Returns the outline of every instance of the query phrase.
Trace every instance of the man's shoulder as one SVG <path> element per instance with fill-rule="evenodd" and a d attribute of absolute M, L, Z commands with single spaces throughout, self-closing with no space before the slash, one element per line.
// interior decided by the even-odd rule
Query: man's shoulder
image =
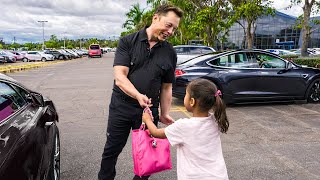
<path fill-rule="evenodd" d="M 139 37 L 141 29 L 140 31 L 137 31 L 130 34 L 126 35 L 121 38 L 122 39 L 129 42 L 133 42 L 134 41 Z"/>

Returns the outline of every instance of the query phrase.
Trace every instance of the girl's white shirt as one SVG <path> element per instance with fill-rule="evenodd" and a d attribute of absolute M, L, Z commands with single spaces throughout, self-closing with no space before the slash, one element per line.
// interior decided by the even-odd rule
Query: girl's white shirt
<path fill-rule="evenodd" d="M 220 136 L 220 132 L 217 124 L 213 115 L 211 114 L 207 117 L 193 117 L 189 119 L 185 118 L 177 120 L 172 124 L 165 128 L 165 133 L 171 145 L 177 148 L 177 172 L 178 180 L 228 180 L 228 176 L 226 167 L 222 151 Z"/>

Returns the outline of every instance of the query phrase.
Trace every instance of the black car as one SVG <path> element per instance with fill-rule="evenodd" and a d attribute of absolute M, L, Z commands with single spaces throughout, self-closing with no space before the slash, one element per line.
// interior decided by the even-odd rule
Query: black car
<path fill-rule="evenodd" d="M 65 53 L 61 52 L 58 50 L 46 50 L 44 51 L 46 54 L 50 54 L 54 56 L 56 60 L 57 59 L 60 60 L 64 60 L 71 59 L 71 57 Z"/>
<path fill-rule="evenodd" d="M 228 103 L 259 102 L 272 101 L 305 100 L 312 102 L 320 102 L 320 69 L 304 67 L 283 59 L 276 55 L 262 50 L 237 50 L 215 54 L 208 54 L 197 57 L 177 66 L 176 73 L 176 81 L 173 86 L 173 97 L 182 98 L 185 94 L 185 89 L 187 84 L 192 80 L 199 78 L 205 78 L 214 82 L 222 92 L 224 101 Z"/>
<path fill-rule="evenodd" d="M 52 101 L 44 98 L 41 94 L 30 90 L 26 88 L 21 84 L 6 75 L 0 74 L 0 180 L 28 180 L 32 179 L 47 180 L 60 180 L 60 146 L 59 131 L 56 124 L 58 121 L 58 115 Z"/>

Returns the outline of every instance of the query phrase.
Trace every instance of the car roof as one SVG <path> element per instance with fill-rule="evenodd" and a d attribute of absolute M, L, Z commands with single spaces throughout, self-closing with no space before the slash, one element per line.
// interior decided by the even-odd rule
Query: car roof
<path fill-rule="evenodd" d="M 213 47 L 202 45 L 177 45 L 172 47 L 207 47 L 211 48 Z"/>
<path fill-rule="evenodd" d="M 14 79 L 4 74 L 0 73 L 0 79 L 2 79 L 8 81 L 15 82 L 16 83 L 18 82 Z"/>

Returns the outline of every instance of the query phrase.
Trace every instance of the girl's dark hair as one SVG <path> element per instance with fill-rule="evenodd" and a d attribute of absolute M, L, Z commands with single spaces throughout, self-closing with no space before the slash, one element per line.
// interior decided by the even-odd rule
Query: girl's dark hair
<path fill-rule="evenodd" d="M 183 14 L 183 12 L 180 8 L 170 4 L 165 4 L 158 6 L 158 7 L 155 12 L 155 14 L 161 15 L 165 15 L 169 12 L 172 11 L 180 18 L 182 18 Z"/>
<path fill-rule="evenodd" d="M 215 118 L 222 133 L 226 133 L 228 129 L 229 125 L 228 119 L 226 113 L 226 107 L 220 95 L 215 96 L 215 95 L 217 91 L 218 90 L 216 85 L 212 82 L 206 79 L 197 79 L 190 82 L 187 87 L 187 91 L 190 95 L 190 98 L 194 98 L 196 100 L 196 104 L 197 104 L 201 111 L 208 111 L 213 108 Z"/>

